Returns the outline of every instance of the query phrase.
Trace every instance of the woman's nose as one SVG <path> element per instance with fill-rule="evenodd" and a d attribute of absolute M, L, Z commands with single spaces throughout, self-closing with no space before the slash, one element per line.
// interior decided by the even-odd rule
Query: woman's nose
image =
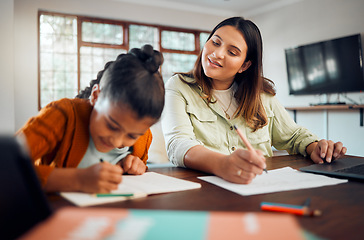
<path fill-rule="evenodd" d="M 224 57 L 224 53 L 222 48 L 218 48 L 214 50 L 213 55 L 214 57 L 219 58 L 220 58 L 220 59 Z"/>

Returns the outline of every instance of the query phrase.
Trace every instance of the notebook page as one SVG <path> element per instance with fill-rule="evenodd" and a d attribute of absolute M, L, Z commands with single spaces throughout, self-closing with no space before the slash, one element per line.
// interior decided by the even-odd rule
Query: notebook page
<path fill-rule="evenodd" d="M 200 179 L 213 184 L 231 191 L 244 196 L 251 195 L 285 191 L 309 188 L 319 187 L 323 186 L 334 185 L 348 182 L 348 180 L 343 179 L 339 179 L 313 174 L 301 172 L 293 169 L 289 167 L 285 167 L 279 169 L 271 170 L 267 173 L 263 173 L 262 175 L 257 175 L 255 179 L 249 184 L 237 184 L 226 181 L 221 178 L 215 176 L 197 177 Z"/>
<path fill-rule="evenodd" d="M 111 193 L 132 193 L 135 195 L 131 197 L 115 197 L 96 197 L 95 194 L 91 194 L 75 192 L 61 192 L 60 195 L 68 200 L 78 206 L 87 206 L 94 205 L 103 204 L 137 198 L 144 197 L 151 194 L 174 192 L 200 188 L 201 184 L 185 180 L 180 179 L 157 173 L 153 172 L 147 172 L 141 175 L 123 175 L 123 179 L 117 190 L 116 190 Z"/>

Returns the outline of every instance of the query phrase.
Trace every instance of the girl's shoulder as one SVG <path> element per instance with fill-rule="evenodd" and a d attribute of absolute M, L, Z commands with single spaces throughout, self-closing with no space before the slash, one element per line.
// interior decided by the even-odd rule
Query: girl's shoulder
<path fill-rule="evenodd" d="M 79 115 L 87 115 L 91 112 L 92 108 L 92 107 L 89 100 L 88 99 L 84 99 L 74 98 L 75 99 L 67 98 L 61 98 L 63 99 L 56 100 L 52 102 L 47 105 L 42 109 L 41 108 L 41 112 L 54 111 L 59 111 L 66 115 L 72 114 L 73 113 Z"/>
<path fill-rule="evenodd" d="M 85 106 L 90 105 L 90 101 L 88 99 L 72 98 L 61 98 L 61 99 L 53 101 L 47 104 L 44 108 L 71 108 L 75 106 Z"/>

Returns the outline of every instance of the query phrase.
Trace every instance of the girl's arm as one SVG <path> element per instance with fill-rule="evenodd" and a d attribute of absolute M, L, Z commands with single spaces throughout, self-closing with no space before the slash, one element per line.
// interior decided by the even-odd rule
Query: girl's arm
<path fill-rule="evenodd" d="M 71 192 L 77 191 L 91 193 L 108 193 L 112 190 L 115 190 L 122 181 L 122 176 L 121 176 L 123 172 L 120 166 L 111 164 L 107 162 L 102 162 L 83 169 L 79 168 L 55 168 L 50 174 L 46 183 L 44 187 L 45 191 L 50 192 L 70 191 Z"/>
<path fill-rule="evenodd" d="M 146 164 L 138 157 L 131 154 L 129 154 L 123 159 L 118 162 L 117 165 L 121 166 L 123 170 L 123 172 L 130 174 L 136 175 L 140 175 L 146 172 L 147 168 Z"/>

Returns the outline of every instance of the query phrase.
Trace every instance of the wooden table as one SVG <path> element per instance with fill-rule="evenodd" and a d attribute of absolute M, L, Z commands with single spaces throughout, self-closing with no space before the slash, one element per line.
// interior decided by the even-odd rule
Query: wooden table
<path fill-rule="evenodd" d="M 306 217 L 296 216 L 296 217 L 302 228 L 316 235 L 325 239 L 364 239 L 364 182 L 350 181 L 347 183 L 331 186 L 316 188 L 246 196 L 242 196 L 198 179 L 197 176 L 206 176 L 207 174 L 197 171 L 175 167 L 154 167 L 149 170 L 179 178 L 201 183 L 202 189 L 191 190 L 179 192 L 154 195 L 143 198 L 96 206 L 98 207 L 138 209 L 157 209 L 180 210 L 226 211 L 256 212 L 260 212 L 260 203 L 263 201 L 283 203 L 301 205 L 309 196 L 311 199 L 311 206 L 316 209 L 323 210 L 323 215 L 319 217 Z M 296 155 L 290 156 L 276 156 L 271 158 L 267 158 L 267 169 L 269 170 L 289 166 L 296 169 L 312 164 L 311 160 Z M 65 206 L 70 206 L 74 205 L 57 195 L 49 195 L 51 206 L 55 209 L 59 209 Z"/>

